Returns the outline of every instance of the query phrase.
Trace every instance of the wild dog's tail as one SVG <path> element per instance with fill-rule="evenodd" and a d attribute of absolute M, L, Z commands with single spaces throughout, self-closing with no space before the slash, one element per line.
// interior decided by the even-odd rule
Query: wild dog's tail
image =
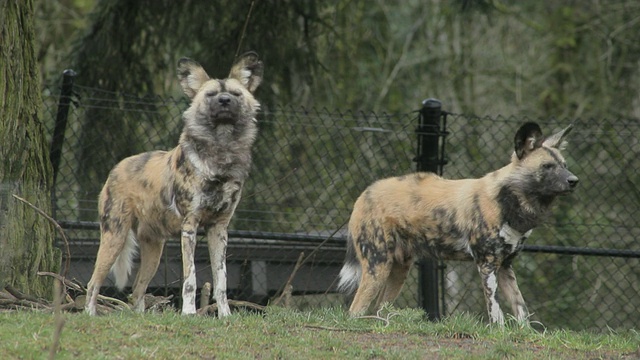
<path fill-rule="evenodd" d="M 129 232 L 123 249 L 117 258 L 111 269 L 112 273 L 114 274 L 116 287 L 120 290 L 123 290 L 132 271 L 134 258 L 137 254 L 137 240 L 134 232 L 130 230 Z"/>
<path fill-rule="evenodd" d="M 349 235 L 347 239 L 347 246 L 345 262 L 339 274 L 339 282 L 337 286 L 338 290 L 346 294 L 352 294 L 358 287 L 361 277 L 362 270 L 359 262 L 356 257 L 354 245 L 351 235 Z"/>

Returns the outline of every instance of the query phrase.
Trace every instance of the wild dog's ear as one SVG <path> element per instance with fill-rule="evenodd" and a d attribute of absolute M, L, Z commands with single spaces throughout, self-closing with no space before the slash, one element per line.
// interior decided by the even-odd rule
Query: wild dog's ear
<path fill-rule="evenodd" d="M 515 153 L 518 159 L 522 159 L 526 155 L 535 149 L 541 146 L 542 140 L 542 132 L 538 124 L 531 122 L 527 122 L 520 127 L 515 136 L 514 142 L 515 144 Z"/>
<path fill-rule="evenodd" d="M 571 131 L 573 127 L 573 124 L 570 124 L 569 126 L 557 133 L 550 136 L 544 140 L 543 145 L 548 147 L 555 148 L 562 150 L 566 147 L 567 143 L 564 139 Z"/>
<path fill-rule="evenodd" d="M 235 62 L 229 74 L 229 78 L 233 78 L 239 81 L 252 93 L 256 90 L 262 81 L 263 73 L 263 63 L 258 58 L 258 54 L 254 52 L 247 52 L 239 57 Z"/>
<path fill-rule="evenodd" d="M 179 60 L 177 70 L 179 80 L 184 92 L 189 98 L 193 98 L 204 83 L 210 79 L 206 72 L 199 63 L 191 59 L 184 57 Z"/>

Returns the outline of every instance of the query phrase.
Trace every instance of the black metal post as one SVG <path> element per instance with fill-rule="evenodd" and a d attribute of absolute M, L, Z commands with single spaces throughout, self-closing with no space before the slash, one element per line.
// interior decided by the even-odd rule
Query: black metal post
<path fill-rule="evenodd" d="M 430 98 L 423 101 L 419 119 L 419 125 L 416 131 L 417 135 L 418 143 L 416 162 L 416 170 L 436 173 L 441 175 L 445 163 L 444 156 L 444 137 L 446 134 L 444 127 L 443 114 L 440 100 Z M 441 315 L 439 300 L 439 269 L 437 261 L 426 259 L 420 263 L 419 274 L 420 290 L 422 306 L 426 312 L 429 319 L 433 321 L 440 319 Z"/>
<path fill-rule="evenodd" d="M 73 85 L 76 74 L 73 70 L 67 68 L 63 73 L 62 83 L 56 118 L 55 126 L 50 149 L 50 160 L 52 164 L 53 172 L 53 183 L 51 191 L 52 203 L 52 208 L 55 213 L 56 208 L 55 204 L 56 198 L 55 190 L 57 177 L 59 169 L 62 150 L 64 142 L 70 103 L 73 92 Z"/>

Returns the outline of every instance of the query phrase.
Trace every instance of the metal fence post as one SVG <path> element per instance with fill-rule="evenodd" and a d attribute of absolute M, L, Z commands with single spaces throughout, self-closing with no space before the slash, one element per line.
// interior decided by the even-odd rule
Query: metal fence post
<path fill-rule="evenodd" d="M 73 91 L 74 77 L 75 79 L 76 73 L 72 70 L 67 68 L 63 73 L 62 83 L 55 124 L 50 151 L 50 159 L 53 171 L 53 183 L 51 191 L 52 204 L 52 208 L 55 218 L 56 205 L 56 195 L 55 190 L 57 177 L 59 169 L 62 150 L 65 138 L 65 134 L 70 104 Z"/>
<path fill-rule="evenodd" d="M 416 129 L 418 144 L 417 148 L 416 167 L 417 171 L 424 171 L 436 173 L 440 175 L 446 162 L 444 158 L 444 138 L 447 134 L 446 129 L 446 116 L 442 109 L 440 100 L 430 98 L 423 101 L 420 112 L 418 129 Z M 438 262 L 430 259 L 425 259 L 420 263 L 419 274 L 421 304 L 427 315 L 430 320 L 437 320 L 441 318 L 441 314 L 439 300 L 439 274 L 443 271 L 439 271 Z"/>

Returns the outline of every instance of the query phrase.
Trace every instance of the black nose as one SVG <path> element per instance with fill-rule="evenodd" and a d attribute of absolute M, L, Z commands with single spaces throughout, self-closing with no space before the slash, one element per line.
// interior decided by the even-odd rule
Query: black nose
<path fill-rule="evenodd" d="M 576 176 L 571 176 L 567 178 L 567 183 L 569 184 L 570 188 L 573 188 L 578 184 L 579 180 Z"/>
<path fill-rule="evenodd" d="M 231 101 L 231 97 L 228 95 L 220 95 L 218 98 L 218 102 L 223 105 L 228 105 Z"/>

